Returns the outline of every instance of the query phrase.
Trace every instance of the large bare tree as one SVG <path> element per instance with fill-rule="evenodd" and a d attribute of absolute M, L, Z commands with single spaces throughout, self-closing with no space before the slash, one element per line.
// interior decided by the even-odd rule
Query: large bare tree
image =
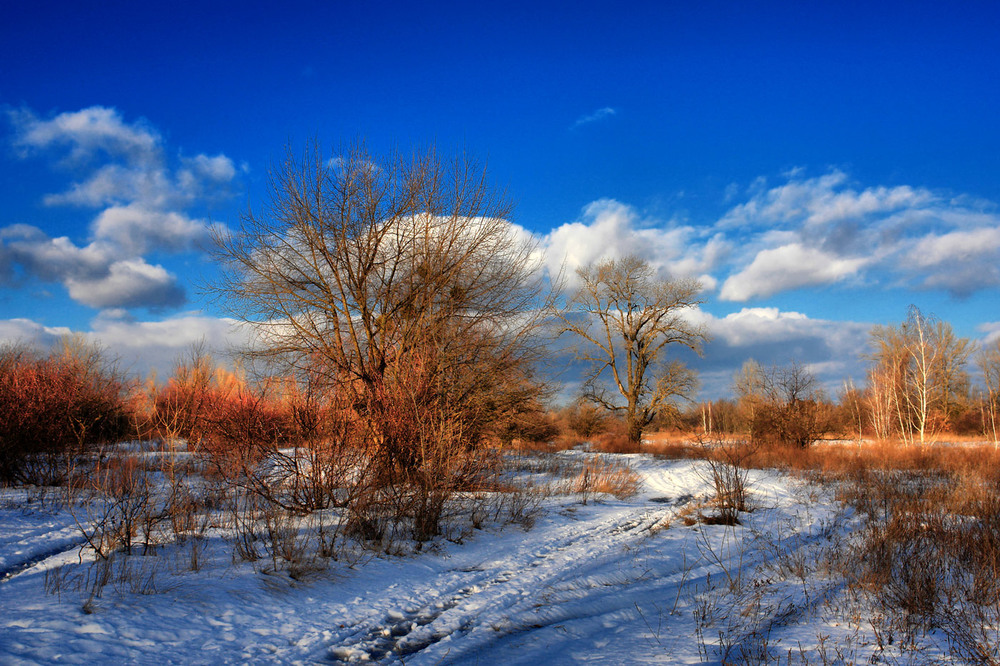
<path fill-rule="evenodd" d="M 654 269 L 645 261 L 633 255 L 580 269 L 577 273 L 581 282 L 562 317 L 562 331 L 574 334 L 583 340 L 577 351 L 577 357 L 590 363 L 584 386 L 585 396 L 609 409 L 623 414 L 627 425 L 628 438 L 633 443 L 641 442 L 642 433 L 659 411 L 678 397 L 691 395 L 696 386 L 695 374 L 679 361 L 661 362 L 664 349 L 670 345 L 680 345 L 700 353 L 707 336 L 705 329 L 685 317 L 685 311 L 701 303 L 701 284 L 691 279 L 667 280 L 657 278 Z"/>
<path fill-rule="evenodd" d="M 321 374 L 367 426 L 369 441 L 395 466 L 419 468 L 433 439 L 448 438 L 474 448 L 494 421 L 528 403 L 539 391 L 531 370 L 539 349 L 535 339 L 547 299 L 546 283 L 530 236 L 508 221 L 513 207 L 504 192 L 490 185 L 485 166 L 465 156 L 445 161 L 434 150 L 378 157 L 357 142 L 329 155 L 312 145 L 301 158 L 290 152 L 269 174 L 267 197 L 262 207 L 249 210 L 234 229 L 218 236 L 218 253 L 226 269 L 220 288 L 231 313 L 257 333 L 250 354 L 284 363 L 291 370 Z"/>

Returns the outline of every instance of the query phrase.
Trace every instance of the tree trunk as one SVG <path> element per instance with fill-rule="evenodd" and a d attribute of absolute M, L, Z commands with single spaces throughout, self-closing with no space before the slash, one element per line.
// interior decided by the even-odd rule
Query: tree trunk
<path fill-rule="evenodd" d="M 641 444 L 643 430 L 645 425 L 642 419 L 638 417 L 627 418 L 627 435 L 629 443 L 637 446 Z"/>

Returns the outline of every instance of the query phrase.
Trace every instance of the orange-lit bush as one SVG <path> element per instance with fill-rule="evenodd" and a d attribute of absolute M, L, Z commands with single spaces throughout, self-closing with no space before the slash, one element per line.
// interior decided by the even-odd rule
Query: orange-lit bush
<path fill-rule="evenodd" d="M 103 357 L 100 350 L 77 341 L 69 341 L 46 358 L 25 346 L 10 346 L 0 350 L 0 481 L 10 483 L 54 483 L 62 480 L 65 474 L 67 457 L 84 452 L 98 445 L 122 440 L 132 433 L 131 408 L 128 397 L 128 386 L 113 367 Z"/>
<path fill-rule="evenodd" d="M 272 401 L 264 390 L 251 388 L 243 385 L 228 391 L 221 391 L 211 402 L 206 417 L 205 429 L 201 443 L 202 450 L 216 457 L 224 457 L 241 462 L 253 462 L 279 446 L 298 443 L 292 416 L 284 406 Z"/>
<path fill-rule="evenodd" d="M 285 444 L 297 444 L 320 427 L 317 405 L 283 399 L 282 392 L 271 386 L 253 387 L 243 377 L 215 365 L 209 357 L 198 354 L 190 362 L 179 365 L 164 388 L 153 387 L 147 419 L 147 436 L 186 440 L 191 448 L 218 458 L 223 457 L 245 462 L 257 460 L 265 453 Z"/>

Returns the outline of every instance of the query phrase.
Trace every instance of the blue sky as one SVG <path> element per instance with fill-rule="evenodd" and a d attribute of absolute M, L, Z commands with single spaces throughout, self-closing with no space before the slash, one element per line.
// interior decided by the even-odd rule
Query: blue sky
<path fill-rule="evenodd" d="M 862 380 L 861 354 L 869 325 L 901 321 L 910 303 L 953 324 L 959 333 L 982 341 L 1000 335 L 1000 39 L 1000 8 L 994 3 L 714 3 L 635 3 L 626 10 L 603 3 L 261 3 L 62 3 L 5 4 L 0 27 L 0 338 L 48 342 L 63 331 L 81 331 L 100 340 L 140 371 L 169 362 L 202 336 L 220 346 L 228 323 L 198 285 L 214 273 L 200 247 L 211 225 L 227 225 L 263 193 L 267 167 L 285 148 L 316 139 L 328 146 L 363 136 L 373 150 L 436 144 L 443 153 L 466 150 L 488 161 L 493 177 L 518 200 L 515 222 L 535 234 L 552 262 L 574 266 L 628 252 L 639 253 L 665 274 L 702 278 L 707 301 L 698 314 L 716 336 L 698 365 L 708 395 L 720 395 L 743 360 L 808 363 L 831 387 L 847 376 Z"/>

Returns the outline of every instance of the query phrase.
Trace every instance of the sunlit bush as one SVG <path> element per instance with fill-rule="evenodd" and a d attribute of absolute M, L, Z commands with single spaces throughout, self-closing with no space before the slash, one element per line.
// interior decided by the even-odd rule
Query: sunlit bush
<path fill-rule="evenodd" d="M 0 482 L 49 484 L 63 481 L 73 457 L 104 443 L 115 442 L 127 438 L 132 432 L 132 411 L 129 399 L 129 387 L 112 363 L 108 362 L 100 349 L 76 339 L 66 341 L 46 357 L 25 346 L 10 346 L 0 349 Z"/>

